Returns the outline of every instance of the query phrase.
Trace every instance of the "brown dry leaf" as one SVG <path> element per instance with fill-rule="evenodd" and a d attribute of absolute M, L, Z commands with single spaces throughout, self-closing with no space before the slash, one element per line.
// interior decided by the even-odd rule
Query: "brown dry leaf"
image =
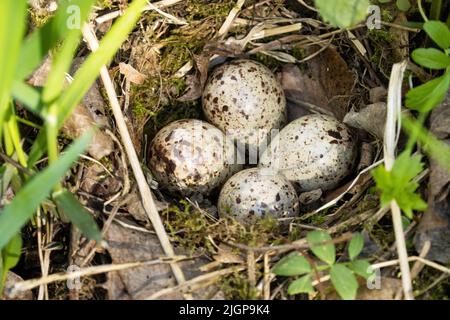
<path fill-rule="evenodd" d="M 149 218 L 142 204 L 138 190 L 134 187 L 127 196 L 126 203 L 124 208 L 135 220 L 143 222 L 147 222 Z M 168 208 L 168 204 L 154 199 L 158 212 L 160 212 Z"/>
<path fill-rule="evenodd" d="M 157 264 L 115 272 L 108 273 L 108 279 L 105 287 L 108 292 L 108 298 L 111 299 L 127 300 L 131 299 L 136 300 L 145 298 L 165 288 L 172 287 L 177 285 L 172 273 L 169 264 Z M 109 246 L 108 251 L 111 255 L 112 263 L 116 264 L 129 262 L 140 261 L 153 260 L 164 256 L 158 239 L 155 234 L 150 234 L 128 229 L 113 223 L 104 237 Z M 179 262 L 184 272 L 187 279 L 200 275 L 199 267 L 205 263 L 204 259 L 196 258 L 196 259 Z M 207 289 L 198 291 L 194 293 L 196 299 L 202 299 L 217 289 L 210 285 Z M 178 291 L 160 298 L 164 299 L 183 299 L 182 295 Z M 179 250 L 174 250 L 179 254 L 184 254 Z"/>
<path fill-rule="evenodd" d="M 101 94 L 98 84 L 94 83 L 69 118 L 64 124 L 62 128 L 63 133 L 72 139 L 77 139 L 94 125 L 99 125 L 108 128 L 110 127 L 108 119 L 106 115 L 106 105 Z M 91 143 L 88 149 L 88 153 L 97 160 L 109 155 L 113 151 L 114 147 L 113 141 L 107 134 L 99 129 L 95 134 Z M 49 55 L 42 64 L 32 75 L 27 82 L 31 85 L 38 87 L 44 86 L 52 63 L 52 59 Z M 72 76 L 83 62 L 85 58 L 76 58 L 73 63 L 71 70 Z M 66 86 L 69 84 L 66 81 Z"/>
<path fill-rule="evenodd" d="M 124 75 L 127 80 L 135 84 L 139 85 L 144 83 L 144 82 L 147 78 L 148 77 L 138 71 L 129 64 L 123 63 L 119 63 L 119 67 L 120 73 Z"/>
<path fill-rule="evenodd" d="M 208 77 L 208 70 L 210 66 L 210 59 L 215 55 L 223 57 L 234 57 L 239 56 L 242 52 L 242 48 L 222 42 L 210 42 L 205 45 L 201 54 L 194 56 L 194 64 L 196 71 L 195 75 L 189 75 L 186 77 L 186 81 L 188 88 L 187 92 L 176 100 L 183 101 L 192 101 L 198 99 L 202 96 L 204 87 Z"/>
<path fill-rule="evenodd" d="M 66 121 L 61 128 L 62 132 L 72 139 L 77 139 L 92 128 L 96 123 L 91 114 L 84 104 L 79 104 L 72 113 L 70 117 Z M 96 131 L 88 148 L 88 153 L 97 160 L 109 155 L 113 150 L 114 144 L 110 136 L 101 131 Z"/>
<path fill-rule="evenodd" d="M 405 30 L 395 27 L 391 27 L 389 31 L 390 35 L 394 38 L 393 43 L 395 44 L 394 49 L 394 54 L 395 62 L 399 62 L 405 59 L 409 59 L 410 52 L 409 51 L 409 32 Z M 402 25 L 408 22 L 408 20 L 405 13 L 400 12 L 396 18 L 393 23 L 397 25 Z"/>
<path fill-rule="evenodd" d="M 419 224 L 415 239 L 416 251 L 421 252 L 423 246 L 426 241 L 431 241 L 431 247 L 427 257 L 428 258 L 446 264 L 450 262 L 450 172 L 441 166 L 434 159 L 430 159 L 430 171 L 428 201 L 428 207 Z M 450 146 L 450 90 L 447 98 L 440 106 L 433 110 L 430 119 L 430 124 L 431 132 L 445 143 Z"/>
<path fill-rule="evenodd" d="M 370 283 L 371 285 L 371 289 L 369 288 L 365 279 L 359 278 L 358 279 L 359 286 L 356 298 L 356 300 L 394 300 L 397 290 L 402 287 L 401 280 L 393 278 L 382 277 L 375 280 L 374 283 Z M 318 285 L 317 288 L 326 293 L 326 300 L 341 300 L 340 296 L 337 293 L 331 286 L 331 283 L 328 281 Z"/>
<path fill-rule="evenodd" d="M 20 293 L 16 296 L 12 296 L 8 295 L 8 289 L 12 287 L 15 284 L 24 280 L 21 277 L 14 273 L 10 271 L 8 271 L 6 278 L 5 287 L 3 300 L 33 300 L 34 298 L 32 291 L 30 290 L 25 291 Z"/>
<path fill-rule="evenodd" d="M 377 138 L 382 140 L 384 136 L 384 132 L 387 110 L 386 103 L 382 102 L 377 103 L 373 104 L 367 106 L 358 112 L 352 110 L 345 115 L 343 122 L 353 127 L 364 130 L 368 132 Z"/>
<path fill-rule="evenodd" d="M 303 72 L 298 69 L 295 65 L 289 64 L 284 66 L 280 76 L 280 80 L 286 94 L 288 100 L 305 102 L 326 110 L 333 113 L 341 121 L 347 112 L 349 103 L 349 98 L 356 80 L 354 75 L 349 69 L 347 64 L 334 47 L 329 47 L 315 57 L 306 62 L 307 71 Z M 312 54 L 321 48 L 314 46 L 307 49 L 307 54 Z"/>
<path fill-rule="evenodd" d="M 90 194 L 100 197 L 105 197 L 110 196 L 118 192 L 122 186 L 122 184 L 119 178 L 110 175 L 105 171 L 103 167 L 96 163 L 91 163 L 84 168 L 83 174 L 80 185 L 80 188 L 84 191 Z"/>

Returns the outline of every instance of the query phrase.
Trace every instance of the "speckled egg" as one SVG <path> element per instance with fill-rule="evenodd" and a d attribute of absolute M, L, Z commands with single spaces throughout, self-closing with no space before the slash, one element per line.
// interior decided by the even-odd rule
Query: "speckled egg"
<path fill-rule="evenodd" d="M 299 211 L 299 204 L 297 195 L 295 190 L 291 183 L 283 176 L 266 169 L 250 168 L 239 172 L 230 178 L 223 187 L 220 193 L 218 203 L 219 215 L 229 215 L 244 223 L 250 223 L 259 218 L 270 216 L 277 218 L 289 217 L 297 215 Z"/>
<path fill-rule="evenodd" d="M 296 182 L 301 191 L 308 191 L 319 189 L 325 191 L 336 187 L 352 171 L 357 155 L 357 144 L 353 135 L 349 128 L 342 123 L 332 117 L 323 115 L 307 115 L 292 122 L 283 129 L 274 139 L 262 156 L 260 162 L 260 167 L 267 167 L 277 170 L 292 182 Z"/>
<path fill-rule="evenodd" d="M 253 151 L 258 151 L 259 146 L 265 146 L 268 136 L 272 129 L 279 129 L 284 124 L 286 117 L 286 102 L 283 89 L 271 71 L 263 65 L 257 62 L 249 60 L 234 60 L 219 67 L 212 73 L 205 87 L 202 100 L 204 114 L 210 122 L 238 141 L 239 145 L 247 147 Z"/>
<path fill-rule="evenodd" d="M 173 122 L 161 129 L 152 141 L 150 147 L 150 155 L 149 166 L 154 178 L 162 188 L 171 191 L 179 192 L 183 195 L 190 195 L 198 193 L 207 194 L 223 184 L 231 175 L 239 170 L 240 166 L 235 164 L 234 158 L 236 150 L 232 142 L 226 138 L 222 131 L 210 124 L 200 120 L 186 119 Z"/>

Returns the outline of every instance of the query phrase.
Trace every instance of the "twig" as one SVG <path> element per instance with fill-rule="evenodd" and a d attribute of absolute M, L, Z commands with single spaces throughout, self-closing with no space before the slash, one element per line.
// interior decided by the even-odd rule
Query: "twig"
<path fill-rule="evenodd" d="M 242 250 L 249 251 L 253 251 L 256 253 L 263 253 L 269 251 L 274 251 L 283 252 L 291 250 L 305 250 L 311 247 L 306 243 L 306 239 L 301 239 L 289 244 L 272 246 L 256 247 L 251 247 L 243 244 L 237 243 L 233 243 L 223 242 L 228 245 Z M 329 243 L 335 244 L 348 241 L 353 237 L 352 233 L 345 233 L 339 237 L 329 241 L 324 241 L 316 245 L 320 245 L 331 244 Z"/>
<path fill-rule="evenodd" d="M 172 263 L 188 259 L 184 256 L 175 256 L 171 259 L 161 258 L 155 260 L 118 264 L 102 265 L 85 268 L 78 271 L 70 272 L 62 272 L 53 274 L 39 278 L 19 282 L 13 285 L 9 290 L 11 295 L 15 296 L 18 293 L 32 289 L 42 285 L 46 285 L 55 282 L 77 279 L 82 277 L 105 273 L 150 265 L 165 264 Z"/>
<path fill-rule="evenodd" d="M 270 252 L 266 252 L 264 255 L 264 273 L 263 282 L 264 280 L 263 289 L 263 296 L 264 300 L 269 300 L 270 298 L 270 284 L 271 280 L 270 267 L 269 263 L 270 261 Z"/>
<path fill-rule="evenodd" d="M 124 13 L 120 10 L 117 10 L 104 15 L 95 19 L 96 24 L 101 24 L 107 21 L 109 21 L 118 17 Z M 164 0 L 157 2 L 153 3 L 153 6 L 154 6 L 159 9 L 175 5 L 184 0 Z M 143 11 L 149 11 L 154 9 L 150 6 L 145 6 L 147 7 L 144 7 Z"/>
<path fill-rule="evenodd" d="M 230 12 L 225 21 L 221 27 L 218 32 L 218 35 L 220 39 L 224 39 L 226 36 L 236 17 L 240 11 L 245 2 L 245 0 L 238 0 L 236 4 Z"/>
<path fill-rule="evenodd" d="M 387 171 L 391 171 L 395 161 L 395 152 L 401 129 L 401 108 L 402 102 L 401 97 L 401 91 L 404 74 L 407 64 L 407 60 L 393 65 L 388 93 L 388 98 L 386 124 L 384 136 L 384 145 L 383 145 L 385 165 Z M 395 200 L 391 200 L 390 205 L 397 248 L 397 253 L 399 257 L 403 288 L 405 299 L 410 300 L 414 299 L 412 292 L 412 283 L 404 234 L 403 231 L 400 208 Z"/>
<path fill-rule="evenodd" d="M 157 299 L 162 296 L 175 292 L 186 292 L 189 288 L 195 284 L 199 283 L 206 282 L 210 283 L 211 279 L 217 279 L 225 275 L 241 271 L 245 269 L 244 267 L 231 267 L 229 268 L 223 269 L 209 273 L 201 275 L 195 278 L 189 280 L 177 286 L 163 289 L 144 299 L 147 300 L 153 300 Z"/>
<path fill-rule="evenodd" d="M 376 162 L 370 166 L 362 170 L 353 181 L 350 185 L 344 192 L 334 199 L 330 201 L 321 207 L 314 211 L 314 213 L 318 213 L 334 205 L 348 193 L 356 184 L 361 176 L 365 173 L 369 171 L 383 163 L 383 159 Z"/>
<path fill-rule="evenodd" d="M 156 207 L 152 193 L 147 183 L 136 152 L 126 125 L 115 90 L 114 86 L 106 66 L 103 66 L 100 73 L 102 81 L 106 90 L 118 129 L 135 178 L 137 183 L 143 205 L 157 235 L 165 254 L 169 257 L 174 257 L 175 254 Z M 92 51 L 97 51 L 99 44 L 91 25 L 85 24 L 82 31 L 83 35 Z M 185 280 L 182 270 L 176 263 L 172 263 L 171 268 L 178 283 L 183 283 Z"/>
<path fill-rule="evenodd" d="M 434 262 L 418 256 L 410 256 L 412 257 L 408 257 L 407 262 L 418 261 L 426 265 L 442 272 L 450 275 L 450 268 L 448 268 L 444 266 Z M 399 259 L 394 259 L 396 260 L 393 260 L 372 264 L 372 268 L 375 269 L 379 269 L 391 266 L 397 265 L 401 262 L 400 261 Z"/>

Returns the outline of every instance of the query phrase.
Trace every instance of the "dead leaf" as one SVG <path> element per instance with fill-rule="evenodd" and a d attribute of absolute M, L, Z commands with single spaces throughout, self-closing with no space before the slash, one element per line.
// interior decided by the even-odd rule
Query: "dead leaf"
<path fill-rule="evenodd" d="M 130 65 L 125 63 L 119 63 L 119 67 L 120 73 L 124 75 L 127 80 L 135 84 L 139 85 L 144 83 L 144 82 L 147 78 L 148 77 L 138 71 Z"/>
<path fill-rule="evenodd" d="M 147 222 L 149 218 L 144 209 L 138 190 L 134 187 L 127 196 L 126 203 L 124 208 L 132 217 L 138 221 Z M 168 204 L 154 199 L 158 212 L 165 210 L 168 206 Z"/>
<path fill-rule="evenodd" d="M 370 283 L 370 289 L 366 280 L 358 277 L 359 288 L 357 293 L 356 300 L 394 300 L 397 291 L 402 285 L 400 280 L 394 278 L 382 277 L 376 279 L 374 283 Z M 317 289 L 321 289 L 321 292 L 326 292 L 326 300 L 341 300 L 340 296 L 337 293 L 331 286 L 330 281 L 327 281 L 317 285 Z"/>
<path fill-rule="evenodd" d="M 280 77 L 281 84 L 286 94 L 287 100 L 302 101 L 332 112 L 338 120 L 342 120 L 347 112 L 350 98 L 349 95 L 352 91 L 355 80 L 355 76 L 349 69 L 347 64 L 334 47 L 329 47 L 315 57 L 305 63 L 307 70 L 303 72 L 294 65 L 288 64 L 283 67 Z M 307 50 L 307 54 L 312 54 L 321 48 L 314 46 Z"/>
<path fill-rule="evenodd" d="M 15 296 L 12 296 L 8 294 L 9 288 L 13 287 L 13 285 L 19 282 L 24 281 L 21 277 L 14 273 L 10 271 L 8 271 L 6 278 L 4 294 L 3 300 L 33 300 L 34 298 L 33 294 L 31 290 L 29 290 L 22 292 Z"/>
<path fill-rule="evenodd" d="M 112 176 L 107 173 L 103 167 L 96 163 L 91 163 L 84 168 L 84 169 L 80 185 L 80 188 L 87 193 L 97 196 L 102 198 L 110 196 L 118 192 L 122 186 L 122 184 L 119 178 Z"/>
<path fill-rule="evenodd" d="M 385 87 L 380 86 L 380 87 L 371 88 L 369 91 L 369 99 L 372 104 L 374 104 L 380 102 L 386 102 L 387 98 L 387 91 Z"/>
<path fill-rule="evenodd" d="M 72 113 L 70 117 L 66 121 L 61 128 L 62 132 L 72 139 L 77 139 L 92 128 L 96 123 L 95 121 L 84 104 L 79 104 Z M 88 149 L 88 153 L 97 160 L 109 155 L 113 150 L 114 144 L 110 136 L 99 130 L 94 135 Z"/>
<path fill-rule="evenodd" d="M 391 27 L 389 31 L 390 35 L 392 35 L 393 39 L 392 43 L 394 44 L 394 52 L 393 50 L 395 62 L 399 62 L 409 58 L 410 53 L 409 52 L 409 39 L 410 35 L 408 31 L 395 27 Z M 408 20 L 405 13 L 399 12 L 396 18 L 393 23 L 397 25 L 403 25 L 408 22 Z"/>
<path fill-rule="evenodd" d="M 208 72 L 210 65 L 210 59 L 215 55 L 222 57 L 235 57 L 241 55 L 242 49 L 234 45 L 218 41 L 220 42 L 210 42 L 205 45 L 201 54 L 194 56 L 194 64 L 196 71 L 194 75 L 188 75 L 186 78 L 186 82 L 188 86 L 188 91 L 176 100 L 180 101 L 191 101 L 199 99 L 202 96 L 204 87 L 208 77 Z"/>
<path fill-rule="evenodd" d="M 102 127 L 110 128 L 109 120 L 106 115 L 106 104 L 103 99 L 97 82 L 95 82 L 83 98 L 81 102 L 75 109 L 69 118 L 64 124 L 61 131 L 71 139 L 77 139 L 83 134 L 95 125 L 99 125 Z M 114 147 L 112 139 L 105 133 L 101 130 L 97 130 L 91 143 L 88 148 L 88 153 L 97 160 L 109 155 L 112 151 Z M 27 82 L 31 85 L 38 87 L 44 87 L 48 74 L 51 68 L 52 59 L 49 55 L 41 65 L 32 75 Z M 75 58 L 71 70 L 73 76 L 85 59 L 83 58 Z M 68 86 L 70 82 L 66 81 L 65 85 Z"/>
<path fill-rule="evenodd" d="M 428 199 L 428 207 L 419 224 L 415 239 L 416 250 L 420 253 L 426 241 L 431 241 L 431 247 L 427 258 L 446 264 L 450 262 L 450 172 L 438 164 L 438 162 L 431 158 L 430 161 L 430 171 Z M 430 131 L 445 143 L 450 146 L 450 92 L 449 90 L 446 100 L 438 107 L 432 111 L 430 118 Z"/>
<path fill-rule="evenodd" d="M 382 140 L 384 136 L 384 132 L 387 110 L 386 103 L 382 102 L 377 103 L 373 104 L 367 106 L 358 112 L 352 110 L 347 113 L 344 118 L 343 122 L 353 127 L 364 130 L 368 132 L 377 138 Z"/>
<path fill-rule="evenodd" d="M 165 288 L 171 287 L 176 285 L 172 272 L 168 264 L 158 264 L 108 273 L 108 279 L 105 287 L 108 292 L 108 298 L 114 300 L 127 300 L 131 299 L 136 300 L 142 299 L 151 295 Z M 158 238 L 153 234 L 145 233 L 125 228 L 115 223 L 113 223 L 104 237 L 109 246 L 108 251 L 111 255 L 112 263 L 117 263 L 115 264 L 137 261 L 153 260 L 164 256 Z M 185 261 L 179 263 L 183 270 L 188 280 L 201 274 L 199 267 L 205 263 L 205 259 L 198 258 Z M 212 291 L 218 289 L 211 285 L 204 290 L 200 290 L 194 293 L 196 299 L 200 299 L 210 294 Z M 164 299 L 182 299 L 182 295 L 178 292 L 173 293 L 162 297 Z M 186 254 L 181 250 L 175 249 L 177 254 Z"/>

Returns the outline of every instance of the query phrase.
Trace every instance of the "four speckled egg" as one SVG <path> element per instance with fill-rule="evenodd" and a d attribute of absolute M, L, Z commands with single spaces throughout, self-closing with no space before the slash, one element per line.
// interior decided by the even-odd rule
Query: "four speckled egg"
<path fill-rule="evenodd" d="M 296 192 L 293 186 L 284 176 L 267 170 L 256 168 L 251 168 L 239 172 L 230 178 L 223 187 L 220 193 L 218 203 L 219 215 L 231 215 L 239 221 L 247 223 L 259 218 L 270 217 L 276 218 L 291 217 L 297 215 L 299 211 L 299 204 Z"/>
<path fill-rule="evenodd" d="M 263 65 L 257 62 L 249 60 L 235 60 L 218 67 L 211 75 L 205 87 L 202 100 L 203 110 L 208 121 L 216 126 L 238 142 L 240 146 L 244 146 L 253 152 L 257 152 L 260 146 L 265 146 L 272 129 L 277 129 L 281 128 L 286 118 L 286 103 L 283 89 L 271 71 Z"/>
<path fill-rule="evenodd" d="M 232 142 L 225 137 L 224 133 L 209 123 L 199 120 L 187 119 L 173 122 L 161 129 L 152 141 L 150 147 L 150 154 L 149 167 L 156 181 L 166 190 L 179 192 L 183 195 L 188 195 L 196 193 L 208 194 L 213 190 L 223 184 L 229 176 L 240 170 L 241 166 L 234 164 L 235 148 Z"/>
<path fill-rule="evenodd" d="M 289 180 L 297 183 L 301 191 L 310 191 L 316 189 L 329 190 L 337 186 L 351 171 L 356 160 L 357 150 L 354 137 L 348 127 L 332 117 L 323 115 L 308 115 L 290 122 L 275 138 L 269 147 L 261 157 L 260 167 L 267 167 L 280 172 Z"/>
<path fill-rule="evenodd" d="M 272 129 L 281 129 L 286 119 L 286 104 L 283 90 L 271 71 L 258 62 L 247 60 L 235 60 L 219 67 L 212 73 L 205 87 L 202 102 L 204 115 L 211 124 L 200 120 L 188 119 L 173 122 L 159 131 L 151 143 L 149 166 L 154 177 L 163 189 L 180 193 L 185 196 L 201 193 L 206 195 L 223 185 L 219 196 L 218 207 L 219 215 L 230 215 L 242 222 L 247 223 L 256 219 L 268 216 L 279 218 L 296 216 L 299 211 L 299 203 L 295 185 L 301 192 L 319 189 L 325 191 L 334 188 L 350 174 L 357 156 L 357 145 L 350 129 L 332 117 L 323 115 L 307 115 L 292 122 L 279 132 L 261 156 L 259 167 L 239 171 L 243 166 L 235 163 L 239 153 L 236 147 L 245 146 L 253 151 L 264 150 Z"/>

